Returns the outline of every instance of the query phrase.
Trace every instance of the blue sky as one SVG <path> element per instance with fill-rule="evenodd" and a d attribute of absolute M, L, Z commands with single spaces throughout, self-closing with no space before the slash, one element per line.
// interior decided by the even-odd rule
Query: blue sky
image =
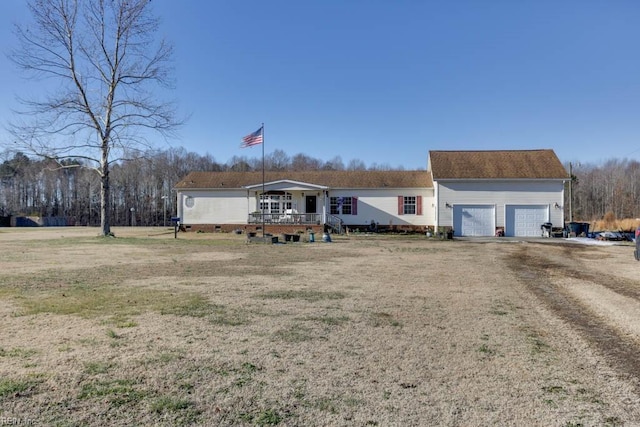
<path fill-rule="evenodd" d="M 162 20 L 161 34 L 175 45 L 176 90 L 170 95 L 177 100 L 181 113 L 191 117 L 171 144 L 202 154 L 209 153 L 221 164 L 236 156 L 261 157 L 260 147 L 240 149 L 241 137 L 265 125 L 265 153 L 280 149 L 292 156 L 298 152 L 327 161 L 339 155 L 345 164 L 357 158 L 369 166 L 373 164 L 424 170 L 429 150 L 526 149 L 552 148 L 563 162 L 599 163 L 611 159 L 640 159 L 640 1 L 548 0 L 419 1 L 415 0 L 329 0 L 315 1 L 253 0 L 197 1 L 153 0 L 154 11 Z M 0 58 L 0 122 L 10 120 L 10 108 L 16 108 L 15 95 L 36 87 L 20 78 L 16 69 L 4 56 Z M 9 26 L 28 19 L 24 0 L 0 1 L 0 48 L 4 54 L 16 43 Z M 157 147 L 166 147 L 164 139 L 158 138 Z M 0 129 L 0 142 L 8 137 Z"/>

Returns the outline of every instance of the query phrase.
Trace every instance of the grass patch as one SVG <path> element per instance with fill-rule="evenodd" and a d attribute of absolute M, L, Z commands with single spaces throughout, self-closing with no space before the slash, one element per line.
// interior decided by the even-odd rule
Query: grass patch
<path fill-rule="evenodd" d="M 388 313 L 382 312 L 375 312 L 371 313 L 369 321 L 372 326 L 376 327 L 391 326 L 396 327 L 400 327 L 403 325 L 398 320 L 394 319 L 392 315 Z"/>
<path fill-rule="evenodd" d="M 255 417 L 253 421 L 256 425 L 260 426 L 277 425 L 282 421 L 282 418 L 275 409 L 268 409 L 261 412 Z"/>
<path fill-rule="evenodd" d="M 608 416 L 610 417 L 605 417 L 604 421 L 604 425 L 613 427 L 614 426 L 624 426 L 625 423 L 618 417 L 614 416 Z"/>
<path fill-rule="evenodd" d="M 84 337 L 79 339 L 78 342 L 80 344 L 87 347 L 96 347 L 100 345 L 101 341 L 99 340 L 94 336 L 90 337 Z"/>
<path fill-rule="evenodd" d="M 287 329 L 282 329 L 274 333 L 275 337 L 289 343 L 298 343 L 312 340 L 320 337 L 313 334 L 312 330 L 298 325 L 293 325 Z"/>
<path fill-rule="evenodd" d="M 104 322 L 110 324 L 118 328 L 129 328 L 133 327 L 138 326 L 138 323 L 127 316 L 122 314 L 118 314 L 111 317 Z"/>
<path fill-rule="evenodd" d="M 103 374 L 107 373 L 110 369 L 114 367 L 114 363 L 104 362 L 84 362 L 84 368 L 85 366 L 84 372 L 90 375 L 94 375 Z"/>
<path fill-rule="evenodd" d="M 244 325 L 249 323 L 249 317 L 248 312 L 242 310 L 236 309 L 231 310 L 223 306 L 217 305 L 213 309 L 210 318 L 210 322 L 215 325 L 226 326 L 237 326 Z"/>
<path fill-rule="evenodd" d="M 162 396 L 153 400 L 150 406 L 150 410 L 155 413 L 162 416 L 167 421 L 171 420 L 171 425 L 193 425 L 201 413 L 201 411 L 196 408 L 195 403 L 187 399 L 172 397 L 174 396 Z"/>
<path fill-rule="evenodd" d="M 164 396 L 154 400 L 151 404 L 151 411 L 158 413 L 171 412 L 175 412 L 187 409 L 193 406 L 193 402 L 186 399 L 178 399 L 168 396 Z"/>
<path fill-rule="evenodd" d="M 159 310 L 161 314 L 171 314 L 181 316 L 197 317 L 198 318 L 204 317 L 222 308 L 220 306 L 210 303 L 208 299 L 198 294 L 190 294 L 184 296 L 181 301 L 174 304 L 163 307 Z"/>
<path fill-rule="evenodd" d="M 183 359 L 184 355 L 182 351 L 170 351 L 166 352 L 163 352 L 159 354 L 156 360 L 160 363 L 169 363 L 174 361 Z"/>
<path fill-rule="evenodd" d="M 12 396 L 17 397 L 21 395 L 29 394 L 35 387 L 40 382 L 32 379 L 17 379 L 5 378 L 0 380 L 0 398 L 4 398 Z"/>
<path fill-rule="evenodd" d="M 489 312 L 494 315 L 500 316 L 504 316 L 515 310 L 516 308 L 511 302 L 498 300 L 493 302 L 491 310 Z"/>
<path fill-rule="evenodd" d="M 527 338 L 532 347 L 532 350 L 531 350 L 533 354 L 537 354 L 542 353 L 548 351 L 551 347 L 546 343 L 539 337 L 534 335 L 529 335 Z"/>
<path fill-rule="evenodd" d="M 120 339 L 121 337 L 121 336 L 117 334 L 114 330 L 110 329 L 109 328 L 106 332 L 107 337 L 111 338 L 112 339 Z"/>
<path fill-rule="evenodd" d="M 546 387 L 542 387 L 542 389 L 545 393 L 556 394 L 566 394 L 567 392 L 565 388 L 561 386 L 544 386 Z"/>
<path fill-rule="evenodd" d="M 159 364 L 165 365 L 176 361 L 184 359 L 184 350 L 178 349 L 168 349 L 164 351 L 155 352 L 148 357 L 140 361 L 141 366 L 147 367 L 148 365 Z"/>
<path fill-rule="evenodd" d="M 348 316 L 331 316 L 325 315 L 323 316 L 308 316 L 301 319 L 301 320 L 306 321 L 312 321 L 319 322 L 323 323 L 327 325 L 341 325 L 351 320 Z"/>
<path fill-rule="evenodd" d="M 490 347 L 485 343 L 482 343 L 478 349 L 479 350 L 477 351 L 486 356 L 492 356 L 496 354 L 496 350 Z"/>
<path fill-rule="evenodd" d="M 333 300 L 342 299 L 346 297 L 345 293 L 339 292 L 320 291 L 308 290 L 275 290 L 273 291 L 265 292 L 258 295 L 258 297 L 265 299 L 301 299 L 310 302 L 314 302 L 324 300 Z"/>
<path fill-rule="evenodd" d="M 0 357 L 17 358 L 25 358 L 23 359 L 29 358 L 37 354 L 38 352 L 37 350 L 33 349 L 15 348 L 7 350 L 0 347 Z"/>
<path fill-rule="evenodd" d="M 235 387 L 241 387 L 245 385 L 251 381 L 255 373 L 262 369 L 253 364 L 249 362 L 246 362 L 241 365 L 241 368 L 235 371 L 239 375 L 234 383 Z"/>
<path fill-rule="evenodd" d="M 239 415 L 239 419 L 244 422 L 252 425 L 259 426 L 271 426 L 279 424 L 283 419 L 281 415 L 277 411 L 273 409 L 267 409 L 256 413 L 243 413 Z"/>
<path fill-rule="evenodd" d="M 33 315 L 43 313 L 48 313 L 60 315 L 76 315 L 86 318 L 93 318 L 103 316 L 107 313 L 111 313 L 110 321 L 115 323 L 119 327 L 130 327 L 135 326 L 135 322 L 129 320 L 128 316 L 135 315 L 148 311 L 154 311 L 164 314 L 173 314 L 185 316 L 201 317 L 211 312 L 213 306 L 201 295 L 193 293 L 180 293 L 144 288 L 109 286 L 102 286 L 96 287 L 75 285 L 54 293 L 46 292 L 37 292 L 17 298 L 23 309 L 21 315 Z"/>
<path fill-rule="evenodd" d="M 335 398 L 328 397 L 319 398 L 312 402 L 312 406 L 317 409 L 326 412 L 333 414 L 338 414 L 338 405 Z"/>
<path fill-rule="evenodd" d="M 0 299 L 4 300 L 10 297 L 14 297 L 16 295 L 17 291 L 17 290 L 5 283 L 6 281 L 1 278 L 0 279 Z"/>
<path fill-rule="evenodd" d="M 83 384 L 77 399 L 84 399 L 103 398 L 107 400 L 114 406 L 121 406 L 126 404 L 137 403 L 142 401 L 146 397 L 147 393 L 139 390 L 135 387 L 135 382 L 131 380 L 118 379 L 114 380 L 99 381 Z"/>

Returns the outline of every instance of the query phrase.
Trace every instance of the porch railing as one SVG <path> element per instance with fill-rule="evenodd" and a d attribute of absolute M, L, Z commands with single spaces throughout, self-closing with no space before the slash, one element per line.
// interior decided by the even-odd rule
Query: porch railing
<path fill-rule="evenodd" d="M 282 214 L 267 213 L 263 214 L 259 212 L 249 214 L 248 221 L 249 224 L 256 224 L 267 223 L 271 224 L 275 223 L 280 224 L 290 224 L 313 225 L 320 225 L 322 222 L 322 214 L 314 213 L 292 213 Z"/>
<path fill-rule="evenodd" d="M 326 219 L 326 224 L 332 229 L 334 233 L 340 234 L 343 232 L 342 227 L 342 221 L 339 217 L 329 214 L 327 214 Z"/>

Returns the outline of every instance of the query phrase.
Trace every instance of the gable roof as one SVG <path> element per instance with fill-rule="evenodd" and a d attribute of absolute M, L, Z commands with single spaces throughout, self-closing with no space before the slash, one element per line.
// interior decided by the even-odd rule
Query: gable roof
<path fill-rule="evenodd" d="M 476 151 L 430 151 L 429 158 L 429 167 L 434 181 L 446 179 L 569 179 L 568 173 L 552 149 L 541 149 L 539 150 L 498 150 Z"/>
<path fill-rule="evenodd" d="M 335 189 L 344 188 L 433 188 L 430 172 L 424 171 L 265 171 L 264 182 L 272 182 L 284 180 L 323 186 Z M 261 184 L 263 180 L 262 171 L 256 172 L 191 172 L 176 184 L 175 189 L 238 189 L 253 185 Z"/>

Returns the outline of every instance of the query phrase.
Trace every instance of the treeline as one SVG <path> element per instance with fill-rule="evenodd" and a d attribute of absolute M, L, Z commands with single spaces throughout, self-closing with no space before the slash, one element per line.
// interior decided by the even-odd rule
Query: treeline
<path fill-rule="evenodd" d="M 567 170 L 571 170 L 573 178 L 572 193 L 573 219 L 580 221 L 591 221 L 603 219 L 606 215 L 609 219 L 627 219 L 640 217 L 640 162 L 633 160 L 618 160 L 612 159 L 599 165 L 583 164 L 567 164 Z M 565 191 L 565 215 L 569 215 L 569 191 Z"/>
<path fill-rule="evenodd" d="M 22 153 L 5 153 L 0 168 L 0 216 L 64 217 L 76 225 L 100 225 L 100 183 L 97 173 L 79 160 L 68 160 L 60 164 L 50 160 L 33 159 Z M 219 163 L 210 155 L 199 155 L 180 148 L 150 152 L 138 159 L 120 162 L 112 166 L 110 207 L 113 213 L 112 225 L 132 225 L 157 226 L 169 221 L 176 212 L 173 188 L 178 181 L 192 171 L 258 171 L 262 169 L 262 158 L 233 157 L 227 163 Z M 565 220 L 592 221 L 605 217 L 622 219 L 640 217 L 640 163 L 634 160 L 610 160 L 599 165 L 585 164 L 566 164 L 567 170 L 572 172 L 573 180 L 570 190 L 568 181 L 565 193 Z M 265 156 L 265 170 L 392 170 L 391 166 L 374 164 L 368 167 L 361 160 L 351 160 L 346 166 L 338 155 L 327 162 L 300 153 L 291 157 L 279 149 Z"/>
<path fill-rule="evenodd" d="M 19 153 L 4 153 L 0 167 L 0 217 L 16 216 L 61 217 L 67 218 L 69 224 L 98 226 L 100 222 L 100 181 L 97 173 L 81 160 L 75 159 L 58 163 L 52 160 L 35 159 Z M 178 181 L 192 171 L 262 171 L 262 158 L 251 158 L 235 156 L 226 163 L 219 163 L 210 155 L 199 155 L 180 148 L 173 148 L 163 151 L 149 152 L 135 160 L 122 161 L 112 166 L 110 173 L 110 207 L 112 211 L 112 225 L 131 225 L 156 226 L 166 224 L 175 213 L 175 194 L 172 190 Z M 281 150 L 276 150 L 264 158 L 265 170 L 389 170 L 391 166 L 374 164 L 368 167 L 362 161 L 352 160 L 346 166 L 338 155 L 327 162 L 300 153 L 290 157 Z"/>

